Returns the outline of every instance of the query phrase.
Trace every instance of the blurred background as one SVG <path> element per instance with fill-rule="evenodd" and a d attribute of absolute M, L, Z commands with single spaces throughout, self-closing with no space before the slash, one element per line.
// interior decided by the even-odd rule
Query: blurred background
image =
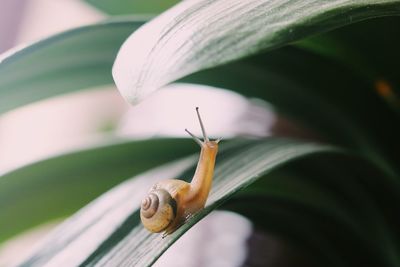
<path fill-rule="evenodd" d="M 399 24 L 398 18 L 387 17 L 356 24 L 321 35 L 311 37 L 260 58 L 252 65 L 244 65 L 244 73 L 256 71 L 256 75 L 245 76 L 249 83 L 254 81 L 255 88 L 239 79 L 231 82 L 231 77 L 217 76 L 228 87 L 238 85 L 244 94 L 257 95 L 274 102 L 276 109 L 317 133 L 307 131 L 280 114 L 263 100 L 246 98 L 234 92 L 212 87 L 178 83 L 166 86 L 135 106 L 126 103 L 108 77 L 104 86 L 59 96 L 33 103 L 0 115 L 0 180 L 0 214 L 0 234 L 9 232 L 0 242 L 0 267 L 13 266 L 38 246 L 43 238 L 69 215 L 106 190 L 133 175 L 131 168 L 121 173 L 120 179 L 110 184 L 122 161 L 126 167 L 141 167 L 140 172 L 148 168 L 134 161 L 135 156 L 148 155 L 140 163 L 149 163 L 163 153 L 168 161 L 179 153 L 176 148 L 198 149 L 193 141 L 169 139 L 162 142 L 173 142 L 173 149 L 159 149 L 157 137 L 176 137 L 189 138 L 184 128 L 201 135 L 194 107 L 199 107 L 208 133 L 212 138 L 222 138 L 225 147 L 227 139 L 237 137 L 259 138 L 273 135 L 328 142 L 349 149 L 351 155 L 342 159 L 316 157 L 271 174 L 270 184 L 254 183 L 254 200 L 266 195 L 265 202 L 240 201 L 239 209 L 231 209 L 249 216 L 252 222 L 232 212 L 215 211 L 192 228 L 158 260 L 156 266 L 226 266 L 311 267 L 321 260 L 321 266 L 398 266 L 397 223 L 399 187 L 397 181 L 391 179 L 397 171 L 398 160 L 396 147 L 398 111 L 398 100 L 390 83 L 397 81 L 398 28 L 388 26 Z M 137 5 L 155 8 L 156 13 L 180 0 L 1 0 L 0 5 L 0 90 L 6 94 L 0 107 L 4 110 L 16 100 L 40 99 L 40 90 L 45 89 L 46 93 L 62 92 L 62 85 L 79 88 L 70 72 L 79 73 L 79 82 L 90 82 L 90 72 L 97 68 L 108 49 L 108 40 L 102 32 L 88 44 L 81 34 L 57 49 L 28 58 L 29 64 L 16 65 L 18 55 L 2 62 L 3 58 L 26 46 L 62 32 L 107 20 L 108 16 L 89 4 L 96 3 L 99 8 L 112 7 L 107 14 L 126 14 L 137 10 Z M 107 153 L 108 157 L 92 164 L 69 152 L 91 148 L 90 160 L 99 158 L 96 147 L 133 140 L 144 140 L 150 138 L 150 142 L 130 142 L 135 145 L 144 144 L 139 150 L 121 148 L 126 154 Z M 94 78 L 105 78 L 110 73 L 115 48 L 132 28 L 127 27 L 115 41 L 105 64 Z M 28 171 L 30 164 L 65 154 L 70 158 L 62 157 L 53 164 L 35 164 L 30 166 L 35 172 Z M 43 63 L 51 82 L 44 86 L 39 69 Z M 45 216 L 53 210 L 55 215 L 34 222 L 38 207 Z M 265 203 L 267 216 L 258 223 L 257 218 Z M 79 252 L 93 240 L 91 236 L 78 245 Z M 358 19 L 339 9 L 335 9 L 342 18 Z M 81 201 L 62 212 L 62 207 L 75 202 L 81 196 Z M 146 14 L 141 8 L 140 17 L 150 18 L 157 14 Z M 378 166 L 387 172 L 388 177 L 373 169 Z M 264 157 L 254 153 L 251 164 Z M 78 165 L 84 169 L 78 173 L 69 171 Z M 93 61 L 86 65 L 83 58 L 90 55 Z M 365 162 L 353 158 L 355 154 L 367 158 Z M 288 40 L 292 40 L 293 32 L 289 23 Z M 364 11 L 368 14 L 377 11 L 369 6 Z M 349 14 L 361 12 L 351 6 Z M 118 202 L 132 208 L 131 201 Z M 145 193 L 150 185 L 136 190 Z M 24 66 L 31 78 L 25 80 Z M 113 26 L 108 33 L 119 33 Z M 13 232 L 6 230 L 8 226 L 18 229 Z M 350 2 L 337 1 L 341 6 Z M 20 233 L 33 225 L 37 227 Z M 228 151 L 229 157 L 237 153 Z M 84 29 L 73 32 L 86 33 Z M 121 8 L 121 1 L 128 5 Z M 71 67 L 69 60 L 77 64 Z M 292 244 L 290 237 L 298 241 Z M 56 38 L 43 43 L 52 43 Z M 122 229 L 118 220 L 117 229 Z M 65 169 L 66 176 L 59 171 Z M 283 239 L 285 232 L 289 238 Z M 54 249 L 52 240 L 50 250 Z"/>
<path fill-rule="evenodd" d="M 168 86 L 137 106 L 133 107 L 127 104 L 113 86 L 105 88 L 94 88 L 88 92 L 71 94 L 31 104 L 0 116 L 0 173 L 4 173 L 21 166 L 51 156 L 98 143 L 106 139 L 140 139 L 158 136 L 187 136 L 183 129 L 188 128 L 196 134 L 201 134 L 195 115 L 194 107 L 199 106 L 209 134 L 215 137 L 251 136 L 255 137 L 266 136 L 277 130 L 277 119 L 267 103 L 254 99 L 247 99 L 237 94 L 220 89 L 182 84 Z M 247 253 L 246 244 L 261 242 L 266 245 L 276 249 L 278 244 L 274 238 L 252 233 L 250 223 L 245 219 L 232 213 L 218 212 L 208 217 L 194 228 L 159 260 L 158 266 L 244 266 Z M 106 16 L 83 1 L 75 0 L 1 0 L 0 5 L 0 53 L 28 44 L 69 29 L 105 20 Z M 59 222 L 54 222 L 24 234 L 0 247 L 0 266 L 11 266 L 15 257 L 19 258 L 30 250 L 37 241 Z M 296 132 L 295 127 L 280 118 L 279 127 L 287 132 Z M 215 240 L 209 243 L 218 246 L 204 248 L 199 257 L 199 245 L 205 242 L 204 235 Z M 193 254 L 202 259 L 198 264 L 193 263 Z M 227 257 L 212 257 L 213 250 Z M 177 262 L 176 251 L 181 255 Z M 157 106 L 158 113 L 151 112 Z M 209 263 L 207 259 L 219 261 Z M 270 261 L 276 260 L 271 256 Z"/>
<path fill-rule="evenodd" d="M 40 158 L 95 142 L 102 138 L 108 138 L 112 135 L 123 138 L 146 138 L 159 135 L 168 136 L 185 136 L 184 127 L 200 134 L 193 107 L 199 106 L 207 124 L 208 131 L 215 136 L 249 135 L 264 136 L 269 134 L 275 119 L 267 104 L 257 100 L 252 100 L 253 104 L 249 105 L 247 99 L 231 92 L 182 84 L 170 86 L 136 107 L 129 106 L 122 98 L 114 87 L 106 88 L 96 88 L 87 92 L 68 95 L 32 104 L 18 110 L 10 112 L 0 118 L 0 173 Z M 106 18 L 106 16 L 83 1 L 75 0 L 2 0 L 0 11 L 0 52 L 25 45 L 72 28 L 98 22 Z M 151 109 L 155 106 L 163 112 L 152 113 Z M 259 104 L 254 106 L 255 101 Z"/>

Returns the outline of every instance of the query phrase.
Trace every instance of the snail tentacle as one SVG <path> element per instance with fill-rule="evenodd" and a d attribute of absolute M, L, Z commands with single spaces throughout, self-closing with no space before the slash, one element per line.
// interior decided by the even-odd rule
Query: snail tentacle
<path fill-rule="evenodd" d="M 199 211 L 204 208 L 211 188 L 216 157 L 218 150 L 218 144 L 220 139 L 213 141 L 207 136 L 206 131 L 199 113 L 198 108 L 196 108 L 197 115 L 203 135 L 203 140 L 196 136 L 186 129 L 185 130 L 201 148 L 200 156 L 194 176 L 190 183 L 181 180 L 173 179 L 169 179 L 158 182 L 152 187 L 149 193 L 141 203 L 141 210 L 140 214 L 143 225 L 151 232 L 157 233 L 164 231 L 164 237 L 173 232 Z"/>

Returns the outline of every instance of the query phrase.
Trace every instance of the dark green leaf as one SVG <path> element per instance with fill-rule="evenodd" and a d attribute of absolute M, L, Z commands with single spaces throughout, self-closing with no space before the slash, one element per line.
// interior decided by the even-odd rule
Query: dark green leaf
<path fill-rule="evenodd" d="M 224 207 L 246 215 L 254 222 L 265 229 L 287 239 L 310 254 L 313 259 L 320 257 L 318 266 L 395 266 L 399 264 L 398 241 L 400 237 L 400 233 L 397 228 L 397 204 L 400 200 L 399 193 L 400 188 L 398 182 L 387 178 L 374 168 L 363 161 L 352 157 L 343 157 L 343 155 L 313 156 L 289 164 L 255 183 L 238 195 Z"/>
<path fill-rule="evenodd" d="M 340 62 L 349 67 L 350 71 L 360 74 L 373 86 L 376 93 L 381 98 L 394 110 L 400 115 L 400 82 L 396 70 L 400 68 L 400 56 L 395 52 L 400 44 L 400 32 L 399 27 L 392 27 L 392 25 L 398 25 L 400 21 L 399 17 L 386 17 L 355 24 L 332 32 L 306 39 L 295 44 L 298 46 L 310 50 L 330 58 L 331 60 Z"/>
<path fill-rule="evenodd" d="M 261 54 L 190 75 L 180 81 L 204 84 L 233 90 L 245 96 L 261 98 L 269 102 L 280 112 L 312 129 L 324 140 L 360 151 L 378 163 L 391 174 L 397 173 L 399 163 L 397 153 L 399 147 L 392 143 L 400 134 L 400 124 L 393 123 L 399 119 L 397 115 L 375 92 L 374 86 L 342 65 L 320 56 L 292 47 L 287 47 Z"/>

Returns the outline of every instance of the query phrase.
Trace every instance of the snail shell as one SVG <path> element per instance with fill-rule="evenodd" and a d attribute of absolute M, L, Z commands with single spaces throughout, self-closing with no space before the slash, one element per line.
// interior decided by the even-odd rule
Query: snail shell
<path fill-rule="evenodd" d="M 152 232 L 158 233 L 164 230 L 173 222 L 176 217 L 177 213 L 177 203 L 175 199 L 169 194 L 169 192 L 163 189 L 157 189 L 149 192 L 149 193 L 143 200 L 141 204 L 141 211 L 140 213 L 141 219 L 145 228 Z"/>
<path fill-rule="evenodd" d="M 201 148 L 200 156 L 196 170 L 191 183 L 176 179 L 167 179 L 160 181 L 153 186 L 146 198 L 142 201 L 140 214 L 143 225 L 148 231 L 156 233 L 165 231 L 164 236 L 172 233 L 182 225 L 186 220 L 199 211 L 204 208 L 209 193 L 211 188 L 213 178 L 214 168 L 220 138 L 212 142 L 207 136 L 197 107 L 196 110 L 203 135 L 204 141 L 199 138 L 186 129 L 187 132 Z"/>

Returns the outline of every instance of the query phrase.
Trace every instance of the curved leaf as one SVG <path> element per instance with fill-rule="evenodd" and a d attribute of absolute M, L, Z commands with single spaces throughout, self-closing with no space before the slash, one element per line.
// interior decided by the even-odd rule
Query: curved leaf
<path fill-rule="evenodd" d="M 0 176 L 0 208 L 1 212 L 0 229 L 0 242 L 22 231 L 39 224 L 69 215 L 105 191 L 131 176 L 152 168 L 169 161 L 189 154 L 195 151 L 196 147 L 191 140 L 177 139 L 154 140 L 123 142 L 110 144 L 58 156 L 25 166 Z M 172 155 L 170 151 L 175 151 Z"/>
<path fill-rule="evenodd" d="M 255 57 L 219 68 L 185 79 L 191 82 L 213 85 L 218 87 L 232 89 L 251 97 L 260 97 L 273 103 L 278 109 L 316 129 L 320 133 L 324 133 L 324 137 L 342 145 L 356 145 L 369 154 L 378 154 L 378 161 L 392 173 L 396 166 L 397 152 L 389 151 L 392 144 L 382 148 L 373 147 L 383 140 L 392 140 L 387 135 L 397 136 L 399 131 L 393 123 L 393 117 L 371 91 L 365 90 L 368 85 L 356 77 L 348 74 L 345 69 L 338 68 L 333 64 L 299 52 L 278 51 L 275 55 L 266 55 L 259 59 Z M 141 23 L 134 20 L 125 20 L 105 23 L 73 30 L 45 40 L 24 49 L 6 58 L 0 65 L 0 112 L 40 99 L 85 88 L 111 83 L 109 72 L 116 51 L 125 36 Z M 382 156 L 395 164 L 388 165 L 381 160 Z M 314 91 L 308 94 L 303 91 L 312 87 Z M 378 111 L 374 116 L 370 116 L 370 109 Z M 38 68 L 35 61 L 46 62 Z M 329 95 L 325 95 L 326 89 L 330 89 Z M 362 103 L 358 100 L 362 94 Z M 338 75 L 332 76 L 333 71 Z M 61 63 L 61 70 L 57 69 Z M 224 79 L 227 75 L 231 79 Z M 324 114 L 322 119 L 319 113 Z M 372 132 L 377 137 L 371 136 Z M 325 88 L 325 92 L 319 89 Z M 260 75 L 261 70 L 264 74 Z M 355 100 L 358 104 L 354 105 Z"/>
<path fill-rule="evenodd" d="M 203 84 L 233 90 L 245 96 L 261 98 L 273 104 L 274 108 L 292 119 L 313 130 L 323 139 L 336 144 L 361 151 L 367 156 L 375 161 L 393 175 L 398 172 L 399 160 L 397 154 L 398 149 L 393 144 L 400 132 L 400 125 L 393 122 L 399 121 L 397 115 L 375 92 L 373 86 L 359 76 L 354 74 L 342 65 L 325 58 L 294 47 L 287 47 L 260 54 L 238 61 L 195 73 L 180 80 L 186 82 Z"/>
<path fill-rule="evenodd" d="M 186 163 L 179 162 L 148 173 L 135 178 L 115 188 L 83 210 L 64 224 L 49 237 L 45 245 L 39 249 L 28 259 L 22 264 L 29 266 L 41 266 L 45 264 L 49 266 L 73 266 L 77 265 L 116 266 L 127 264 L 131 266 L 149 266 L 178 238 L 194 224 L 233 195 L 273 169 L 278 167 L 287 162 L 310 154 L 326 152 L 335 150 L 331 148 L 314 144 L 301 143 L 288 140 L 271 139 L 263 141 L 250 141 L 238 143 L 230 148 L 223 150 L 218 159 L 213 188 L 206 209 L 197 214 L 173 234 L 162 240 L 161 235 L 150 234 L 141 226 L 138 211 L 140 201 L 146 192 L 143 188 L 144 183 L 150 185 L 156 180 L 173 177 L 179 177 L 176 172 L 171 177 L 171 170 L 181 170 L 179 172 L 188 167 L 187 163 L 191 161 L 190 165 L 194 165 L 196 158 L 189 158 Z M 76 228 L 80 229 L 77 235 Z"/>
<path fill-rule="evenodd" d="M 74 29 L 43 40 L 9 54 L 0 59 L 0 114 L 19 106 L 50 97 L 106 84 L 112 84 L 110 69 L 119 47 L 130 33 L 143 24 L 142 20 L 133 19 L 128 21 L 109 21 L 94 25 Z"/>
<path fill-rule="evenodd" d="M 194 72 L 226 63 L 264 50 L 278 47 L 314 34 L 366 19 L 380 16 L 395 15 L 400 14 L 400 1 L 388 0 L 377 1 L 367 0 L 354 0 L 350 1 L 334 0 L 279 1 L 259 0 L 242 1 L 238 0 L 198 0 L 196 1 L 184 1 L 174 7 L 141 28 L 127 39 L 119 52 L 113 68 L 113 76 L 119 89 L 124 97 L 132 103 L 136 103 L 161 86 Z"/>
<path fill-rule="evenodd" d="M 84 0 L 99 9 L 111 15 L 127 15 L 136 14 L 134 15 L 143 14 L 156 14 L 160 13 L 170 7 L 179 2 L 179 0 L 148 0 L 144 1 L 136 0 L 115 0 L 111 1 L 107 0 Z"/>

